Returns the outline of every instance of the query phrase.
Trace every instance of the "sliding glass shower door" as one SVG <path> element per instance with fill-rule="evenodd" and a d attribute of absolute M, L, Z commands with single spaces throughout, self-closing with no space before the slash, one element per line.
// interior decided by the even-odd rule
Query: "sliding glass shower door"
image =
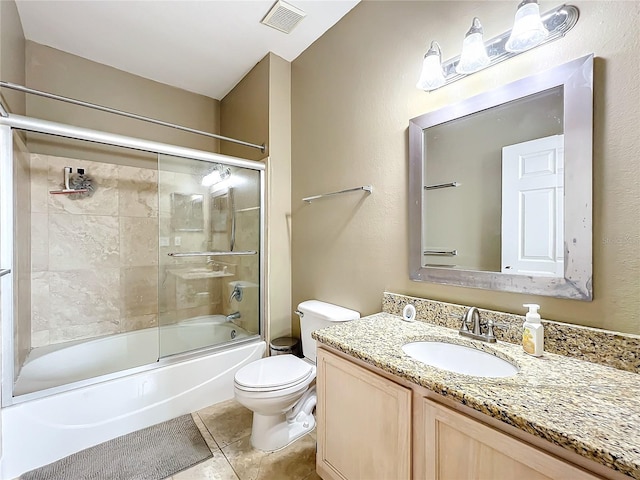
<path fill-rule="evenodd" d="M 156 368 L 164 357 L 254 339 L 261 334 L 261 241 L 264 165 L 189 149 L 188 154 L 203 157 L 203 161 L 159 154 L 151 148 L 181 149 L 117 136 L 114 145 L 0 126 L 0 266 L 2 337 L 3 405 L 11 404 L 16 397 L 39 396 L 41 391 L 62 391 L 109 378 L 115 378 L 132 369 Z"/>
<path fill-rule="evenodd" d="M 199 160 L 160 155 L 158 166 L 159 223 L 159 337 L 161 358 L 198 349 L 225 344 L 260 334 L 260 278 L 261 174 L 256 170 Z"/>

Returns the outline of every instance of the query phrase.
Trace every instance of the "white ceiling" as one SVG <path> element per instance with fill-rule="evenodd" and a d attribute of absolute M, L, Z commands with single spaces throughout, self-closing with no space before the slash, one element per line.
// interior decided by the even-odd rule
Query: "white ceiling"
<path fill-rule="evenodd" d="M 153 80 L 218 99 L 223 98 L 254 65 L 270 51 L 291 62 L 355 6 L 360 0 L 287 0 L 307 14 L 289 35 L 260 23 L 276 0 L 173 0 L 169 1 L 149 0 L 74 0 L 70 1 L 50 0 L 16 0 L 26 40 L 27 39 Z"/>

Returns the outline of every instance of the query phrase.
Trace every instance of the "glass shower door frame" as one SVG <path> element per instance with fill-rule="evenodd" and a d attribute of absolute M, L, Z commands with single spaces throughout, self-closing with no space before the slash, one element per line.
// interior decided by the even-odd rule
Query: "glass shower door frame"
<path fill-rule="evenodd" d="M 265 163 L 177 146 L 82 128 L 33 118 L 10 114 L 8 117 L 0 117 L 0 219 L 3 227 L 0 231 L 0 264 L 2 269 L 11 269 L 11 273 L 0 278 L 2 287 L 0 320 L 2 321 L 2 407 L 8 406 L 143 371 L 163 367 L 227 348 L 223 346 L 161 358 L 158 362 L 61 386 L 22 395 L 17 397 L 13 397 L 14 355 L 13 329 L 14 297 L 13 282 L 16 274 L 13 263 L 14 251 L 14 236 L 13 129 L 62 137 L 160 154 L 221 164 L 259 171 L 260 194 L 259 291 L 259 335 L 238 341 L 234 346 L 264 340 L 265 336 L 265 293 L 266 287 L 265 230 L 266 184 L 265 177 L 266 167 Z"/>
<path fill-rule="evenodd" d="M 13 206 L 13 144 L 12 129 L 8 126 L 0 125 L 0 260 L 0 268 L 9 270 L 11 272 L 0 277 L 0 322 L 2 322 L 2 402 L 3 406 L 6 400 L 11 398 L 13 393 L 14 363 L 13 354 L 14 350 L 13 327 L 13 305 L 14 301 L 13 284 L 14 273 L 13 256 L 14 241 L 13 236 L 14 229 Z"/>

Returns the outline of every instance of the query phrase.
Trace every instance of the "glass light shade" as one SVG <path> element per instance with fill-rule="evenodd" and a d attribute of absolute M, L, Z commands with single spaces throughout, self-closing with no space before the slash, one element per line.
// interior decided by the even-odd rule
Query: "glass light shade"
<path fill-rule="evenodd" d="M 432 42 L 431 46 L 424 58 L 423 63 L 422 70 L 418 81 L 416 87 L 426 91 L 434 90 L 441 87 L 445 84 L 445 78 L 441 63 L 441 54 L 439 46 L 436 42 Z"/>
<path fill-rule="evenodd" d="M 468 74 L 473 73 L 487 66 L 490 62 L 483 39 L 483 32 L 482 27 L 478 18 L 474 18 L 471 28 L 464 38 L 462 50 L 458 64 L 456 66 L 456 72 L 462 74 Z"/>
<path fill-rule="evenodd" d="M 540 17 L 539 6 L 537 2 L 521 4 L 516 13 L 513 28 L 510 36 L 505 45 L 505 49 L 509 52 L 522 52 L 531 48 L 537 45 L 545 39 L 549 34 L 548 30 L 544 26 Z"/>

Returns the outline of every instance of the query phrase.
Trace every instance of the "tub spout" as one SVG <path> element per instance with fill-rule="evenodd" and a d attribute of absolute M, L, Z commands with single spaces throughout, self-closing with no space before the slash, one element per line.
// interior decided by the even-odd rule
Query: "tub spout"
<path fill-rule="evenodd" d="M 228 315 L 226 317 L 227 321 L 230 321 L 235 320 L 241 318 L 241 316 L 240 312 L 235 312 Z"/>

